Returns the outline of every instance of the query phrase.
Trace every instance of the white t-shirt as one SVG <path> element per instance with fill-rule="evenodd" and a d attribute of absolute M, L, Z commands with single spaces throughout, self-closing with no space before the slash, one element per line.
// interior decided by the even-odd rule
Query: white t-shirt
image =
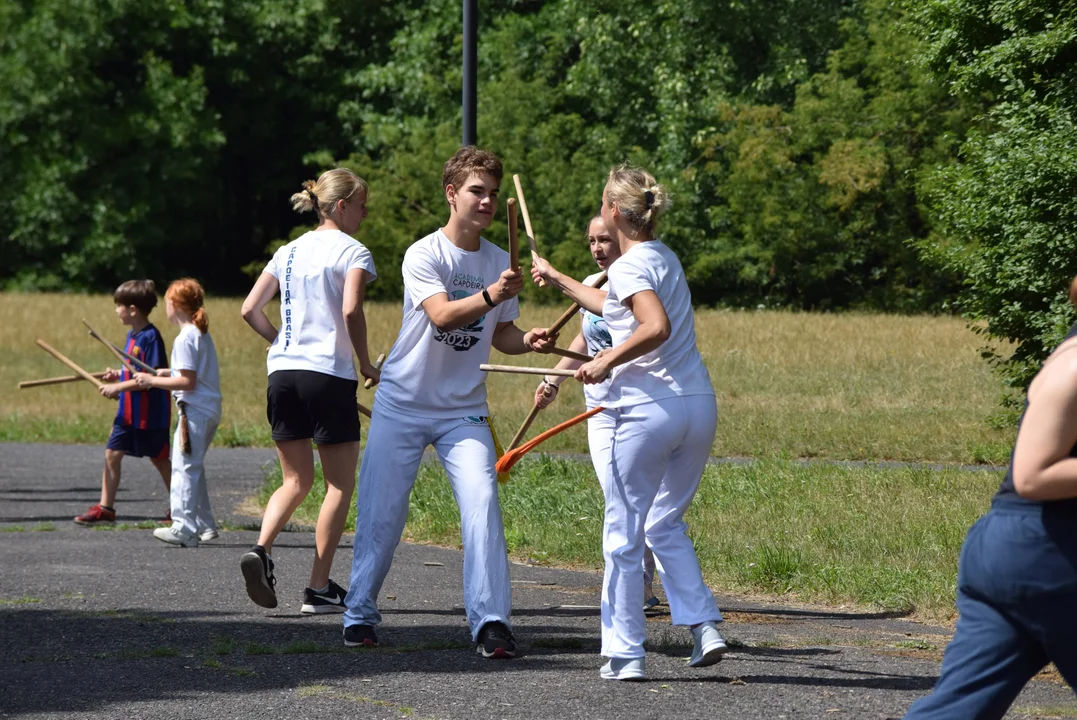
<path fill-rule="evenodd" d="M 187 370 L 196 372 L 196 384 L 194 389 L 189 391 L 177 390 L 172 393 L 178 403 L 183 402 L 189 407 L 220 420 L 222 408 L 222 396 L 220 391 L 219 368 L 214 342 L 209 333 L 203 333 L 193 324 L 184 324 L 173 344 L 170 362 L 171 375 L 175 377 L 180 375 L 179 370 Z"/>
<path fill-rule="evenodd" d="M 268 354 L 267 367 L 269 374 L 281 370 L 307 370 L 358 381 L 353 359 L 353 349 L 344 320 L 342 308 L 345 277 L 350 270 L 360 269 L 370 273 L 369 283 L 376 277 L 372 255 L 365 246 L 339 230 L 309 231 L 278 250 L 263 271 L 279 280 L 281 300 L 281 329 Z"/>
<path fill-rule="evenodd" d="M 593 314 L 581 307 L 579 311 L 581 318 L 581 331 L 586 343 L 589 355 L 594 356 L 603 349 L 608 349 L 612 347 L 612 339 L 605 319 L 601 316 Z M 602 405 L 607 401 L 609 387 L 612 379 L 608 377 L 603 383 L 582 385 L 587 409 Z M 583 284 L 591 286 L 602 273 L 595 273 L 585 278 Z"/>
<path fill-rule="evenodd" d="M 626 342 L 638 326 L 638 322 L 622 301 L 641 291 L 653 290 L 661 302 L 671 325 L 671 335 L 662 345 L 637 359 L 614 369 L 607 407 L 634 405 L 679 396 L 715 394 L 706 368 L 697 349 L 690 292 L 680 263 L 676 255 L 658 239 L 635 245 L 614 262 L 608 270 L 607 297 L 602 311 L 615 348 Z"/>
<path fill-rule="evenodd" d="M 417 417 L 440 419 L 488 415 L 484 372 L 478 366 L 488 361 L 497 324 L 519 318 L 519 307 L 516 297 L 505 301 L 465 327 L 450 331 L 440 331 L 430 320 L 422 307 L 423 300 L 444 292 L 452 302 L 477 293 L 494 284 L 508 267 L 508 253 L 482 238 L 478 251 L 466 251 L 454 246 L 440 229 L 416 242 L 407 250 L 402 265 L 404 296 L 402 328 L 383 366 L 375 401 L 387 410 Z"/>

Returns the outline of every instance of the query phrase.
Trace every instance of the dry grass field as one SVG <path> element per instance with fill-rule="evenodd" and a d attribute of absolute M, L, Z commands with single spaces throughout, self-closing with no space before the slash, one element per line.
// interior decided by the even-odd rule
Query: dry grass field
<path fill-rule="evenodd" d="M 704 310 L 697 312 L 697 338 L 719 397 L 720 421 L 715 455 L 804 458 L 932 460 L 943 462 L 1005 462 L 1014 430 L 993 428 L 989 420 L 997 412 L 1000 386 L 978 354 L 981 341 L 958 318 Z M 34 345 L 35 336 L 44 339 L 88 369 L 103 369 L 110 359 L 105 349 L 88 337 L 79 319 L 85 318 L 100 332 L 119 344 L 126 331 L 115 318 L 110 296 L 4 293 L 0 299 L 9 310 L 8 321 L 0 327 L 0 346 L 5 347 L 5 361 L 0 368 L 0 385 L 7 389 L 0 401 L 0 440 L 104 443 L 116 408 L 83 383 L 22 390 L 14 388 L 20 380 L 68 374 L 66 369 Z M 264 412 L 265 344 L 239 317 L 240 299 L 211 299 L 206 303 L 220 360 L 225 407 L 217 445 L 265 445 L 270 443 Z M 501 435 L 510 437 L 529 409 L 537 377 L 494 375 L 488 384 L 491 408 Z M 400 325 L 400 307 L 394 303 L 367 306 L 372 355 L 389 348 Z M 557 401 L 533 426 L 536 432 L 582 411 L 582 393 L 569 381 Z M 583 428 L 560 435 L 544 447 L 550 450 L 587 451 Z M 562 307 L 525 307 L 520 326 L 549 325 Z M 509 359 L 495 352 L 491 362 L 553 366 L 554 359 L 533 355 Z M 163 333 L 169 348 L 176 331 L 167 324 L 162 303 L 151 316 Z M 360 399 L 369 404 L 371 392 L 360 390 Z"/>

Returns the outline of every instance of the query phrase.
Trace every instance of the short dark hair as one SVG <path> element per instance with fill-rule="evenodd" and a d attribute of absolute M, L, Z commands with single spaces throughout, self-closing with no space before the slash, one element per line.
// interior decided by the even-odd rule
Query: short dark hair
<path fill-rule="evenodd" d="M 123 283 L 115 290 L 113 297 L 116 304 L 126 306 L 133 305 L 147 317 L 158 302 L 155 288 L 155 284 L 152 280 L 146 279 L 144 280 L 130 280 Z"/>
<path fill-rule="evenodd" d="M 445 164 L 442 178 L 443 190 L 452 185 L 458 190 L 472 172 L 486 172 L 491 175 L 500 183 L 503 176 L 503 168 L 500 159 L 491 152 L 469 145 L 460 148 Z"/>

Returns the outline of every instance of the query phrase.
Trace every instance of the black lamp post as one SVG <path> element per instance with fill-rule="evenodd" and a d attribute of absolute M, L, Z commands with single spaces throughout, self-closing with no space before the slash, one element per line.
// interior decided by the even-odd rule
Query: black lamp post
<path fill-rule="evenodd" d="M 476 77 L 477 55 L 477 0 L 463 0 L 463 65 L 462 96 L 462 145 L 473 145 L 477 144 L 476 120 L 477 108 Z"/>

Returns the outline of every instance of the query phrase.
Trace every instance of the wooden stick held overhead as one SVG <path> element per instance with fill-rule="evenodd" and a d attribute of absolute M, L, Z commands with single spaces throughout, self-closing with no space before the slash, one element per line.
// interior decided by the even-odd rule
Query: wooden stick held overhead
<path fill-rule="evenodd" d="M 67 366 L 81 377 L 89 382 L 99 389 L 105 384 L 89 373 L 41 339 L 37 339 L 36 344 L 50 354 L 59 361 Z"/>
<path fill-rule="evenodd" d="M 65 376 L 18 382 L 18 388 L 21 389 L 74 382 L 82 382 L 84 378 L 77 375 Z M 99 372 L 90 374 L 99 379 L 104 378 L 105 372 Z"/>
<path fill-rule="evenodd" d="M 536 240 L 529 215 L 520 177 L 518 174 L 513 174 L 513 180 L 519 201 L 521 213 L 523 217 L 525 229 L 528 239 L 530 247 L 530 251 L 535 254 L 538 253 Z"/>
<path fill-rule="evenodd" d="M 375 365 L 375 369 L 380 370 L 383 364 L 386 357 L 385 353 L 381 353 L 376 360 Z M 373 378 L 367 378 L 364 383 L 364 389 L 369 389 L 373 387 L 374 383 Z"/>
<path fill-rule="evenodd" d="M 580 308 L 579 303 L 573 303 L 558 319 L 548 331 L 550 335 L 557 334 L 576 314 Z M 607 273 L 604 271 L 593 283 L 590 287 L 598 288 L 604 285 L 607 280 Z"/>
<path fill-rule="evenodd" d="M 501 365 L 489 364 L 480 364 L 480 370 L 487 372 L 498 372 L 514 374 L 549 375 L 567 377 L 575 377 L 575 371 L 573 370 L 554 368 L 547 369 L 534 367 Z"/>
<path fill-rule="evenodd" d="M 519 251 L 516 200 L 513 198 L 508 198 L 506 205 L 508 216 L 508 230 L 510 261 L 509 269 L 513 270 L 519 267 Z"/>

